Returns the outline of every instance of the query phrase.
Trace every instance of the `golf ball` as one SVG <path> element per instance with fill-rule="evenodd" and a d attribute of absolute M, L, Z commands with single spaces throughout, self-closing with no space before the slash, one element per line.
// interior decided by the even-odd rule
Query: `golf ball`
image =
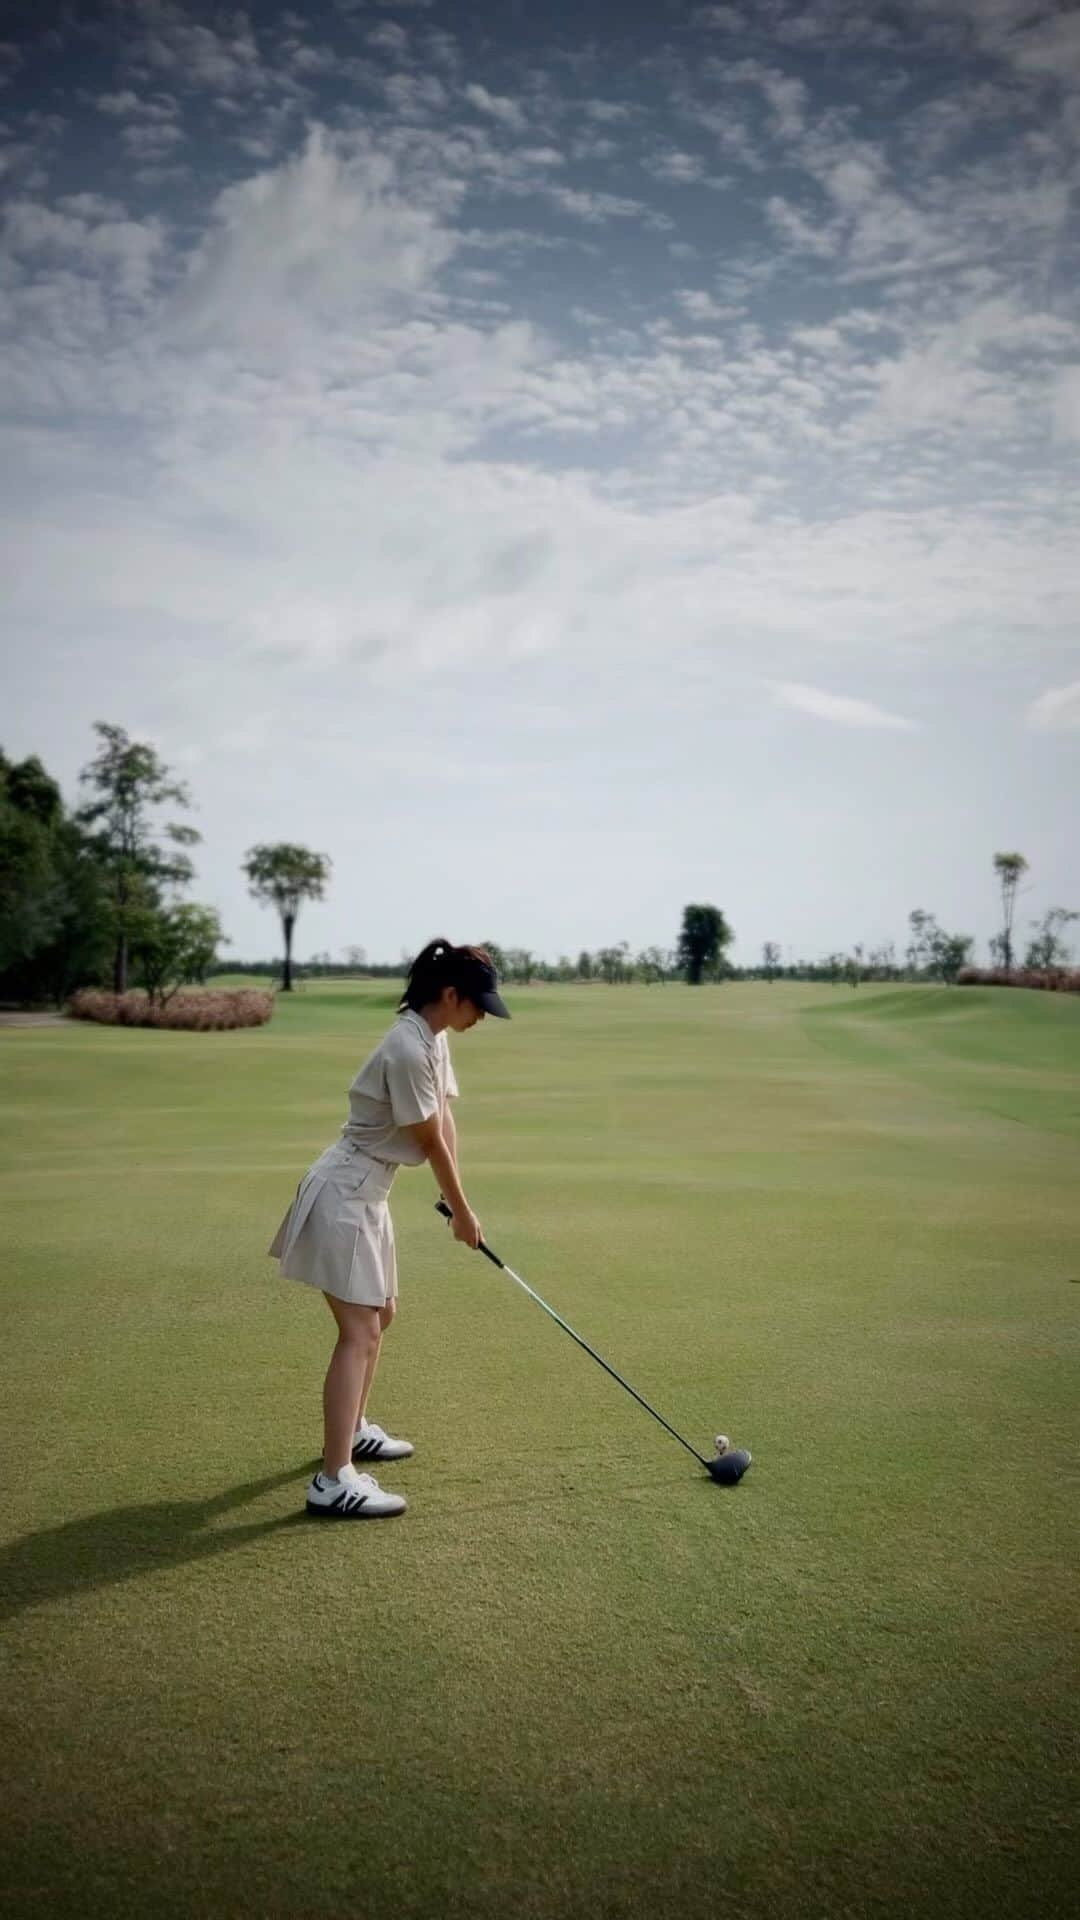
<path fill-rule="evenodd" d="M 715 1437 L 715 1446 L 717 1455 L 722 1455 L 728 1450 L 730 1443 L 728 1436 L 718 1433 Z"/>

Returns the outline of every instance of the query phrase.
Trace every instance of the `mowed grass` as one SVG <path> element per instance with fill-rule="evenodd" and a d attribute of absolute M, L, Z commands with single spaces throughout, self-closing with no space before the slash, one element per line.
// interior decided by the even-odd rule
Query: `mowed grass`
<path fill-rule="evenodd" d="M 0 1034 L 4 1154 L 2 1611 L 3 1899 L 19 1915 L 521 1916 L 761 1917 L 1060 1915 L 1075 1891 L 1076 1321 L 1080 1298 L 1080 1001 L 1016 991 L 775 987 L 538 988 L 512 993 L 513 1023 L 488 1023 L 456 1043 L 463 1170 L 490 1242 L 704 1452 L 721 1427 L 756 1456 L 740 1488 L 721 1490 L 515 1287 L 438 1225 L 428 1173 L 402 1174 L 394 1192 L 404 1304 L 385 1349 L 371 1413 L 418 1442 L 415 1459 L 380 1476 L 411 1499 L 401 1522 L 322 1528 L 299 1514 L 320 1441 L 320 1387 L 333 1325 L 319 1297 L 280 1279 L 263 1250 L 302 1170 L 340 1126 L 350 1075 L 393 1015 L 393 987 L 322 984 L 280 1002 L 269 1028 L 205 1036 L 64 1026 Z"/>

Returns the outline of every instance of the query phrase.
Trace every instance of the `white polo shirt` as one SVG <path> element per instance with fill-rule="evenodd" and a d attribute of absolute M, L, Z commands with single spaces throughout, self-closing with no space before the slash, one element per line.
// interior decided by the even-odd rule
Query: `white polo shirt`
<path fill-rule="evenodd" d="M 436 1036 L 420 1014 L 410 1009 L 403 1012 L 359 1070 L 349 1089 L 349 1117 L 341 1136 L 372 1158 L 400 1165 L 421 1165 L 426 1155 L 405 1128 L 442 1113 L 446 1098 L 459 1096 L 445 1031 Z"/>

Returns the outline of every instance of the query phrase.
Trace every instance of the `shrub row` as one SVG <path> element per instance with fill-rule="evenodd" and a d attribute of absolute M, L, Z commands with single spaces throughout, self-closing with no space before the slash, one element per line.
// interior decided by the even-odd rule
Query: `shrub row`
<path fill-rule="evenodd" d="M 178 992 L 163 1005 L 152 1001 L 144 991 L 130 991 L 121 995 L 90 988 L 77 992 L 68 1003 L 68 1012 L 75 1018 L 113 1025 L 208 1031 L 257 1026 L 269 1021 L 273 1012 L 274 996 L 270 993 L 249 989 Z"/>
<path fill-rule="evenodd" d="M 957 976 L 957 985 L 978 985 L 1020 987 L 1053 991 L 1080 993 L 1080 968 L 1058 968 L 1042 969 L 1022 967 L 1009 970 L 1000 968 L 992 969 L 968 966 L 961 969 Z"/>

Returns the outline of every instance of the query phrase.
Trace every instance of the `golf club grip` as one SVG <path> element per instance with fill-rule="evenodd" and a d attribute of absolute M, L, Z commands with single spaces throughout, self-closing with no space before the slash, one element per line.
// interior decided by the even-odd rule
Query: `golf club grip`
<path fill-rule="evenodd" d="M 503 1270 L 504 1264 L 481 1238 L 477 1249 L 498 1267 Z M 453 1221 L 453 1212 L 442 1197 L 435 1204 L 435 1210 L 439 1213 L 448 1221 Z"/>

